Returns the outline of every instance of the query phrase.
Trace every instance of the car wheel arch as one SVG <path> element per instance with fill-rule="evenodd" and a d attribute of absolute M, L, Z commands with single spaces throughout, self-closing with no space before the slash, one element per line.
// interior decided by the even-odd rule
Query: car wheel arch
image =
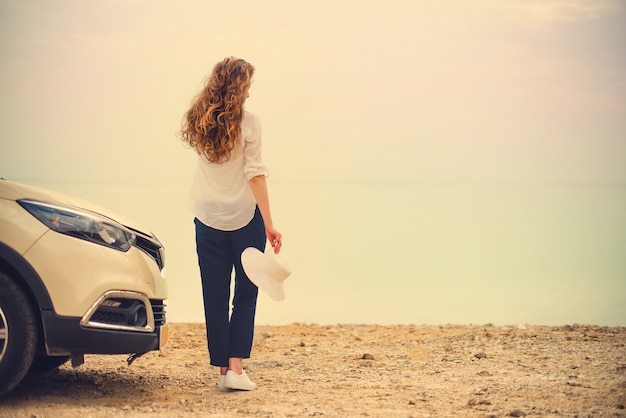
<path fill-rule="evenodd" d="M 8 275 L 15 284 L 21 288 L 29 300 L 36 313 L 36 324 L 38 336 L 37 355 L 41 355 L 45 356 L 47 351 L 46 346 L 47 333 L 43 325 L 42 311 L 47 310 L 53 310 L 52 301 L 42 279 L 29 263 L 21 255 L 0 241 L 0 271 Z"/>
<path fill-rule="evenodd" d="M 18 283 L 28 294 L 38 310 L 53 310 L 53 304 L 47 289 L 39 275 L 25 258 L 6 244 L 0 242 L 0 269 L 4 271 L 19 282 Z"/>

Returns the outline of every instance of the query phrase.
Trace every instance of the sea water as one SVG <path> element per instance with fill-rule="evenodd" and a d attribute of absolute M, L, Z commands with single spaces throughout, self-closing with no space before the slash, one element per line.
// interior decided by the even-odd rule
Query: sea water
<path fill-rule="evenodd" d="M 288 256 L 294 272 L 286 282 L 286 300 L 276 303 L 260 291 L 257 324 L 276 325 L 298 322 L 325 324 L 350 323 L 389 324 L 571 324 L 626 325 L 626 185 L 462 184 L 285 184 L 269 184 L 274 222 L 284 236 L 283 252 Z M 44 186 L 88 199 L 133 218 L 150 227 L 165 245 L 167 277 L 169 285 L 168 317 L 171 322 L 202 322 L 203 316 L 199 270 L 197 266 L 192 215 L 185 208 L 187 184 L 151 184 L 141 185 L 57 183 Z"/>

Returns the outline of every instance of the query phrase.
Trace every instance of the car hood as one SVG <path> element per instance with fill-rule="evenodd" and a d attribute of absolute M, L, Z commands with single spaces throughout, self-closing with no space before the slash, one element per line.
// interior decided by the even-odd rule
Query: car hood
<path fill-rule="evenodd" d="M 137 222 L 111 210 L 100 206 L 92 202 L 72 196 L 33 186 L 1 179 L 0 182 L 0 199 L 12 200 L 27 199 L 39 200 L 45 202 L 64 205 L 87 210 L 94 212 L 111 219 L 127 227 L 152 237 L 153 235 L 149 229 Z"/>

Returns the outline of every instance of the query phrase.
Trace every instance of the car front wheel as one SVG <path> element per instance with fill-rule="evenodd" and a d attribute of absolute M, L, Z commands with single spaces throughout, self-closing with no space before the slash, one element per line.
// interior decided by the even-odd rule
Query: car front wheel
<path fill-rule="evenodd" d="M 33 361 L 37 345 L 37 330 L 35 316 L 31 303 L 23 290 L 5 273 L 0 270 L 0 396 L 4 395 L 12 389 L 21 381 L 28 371 Z"/>

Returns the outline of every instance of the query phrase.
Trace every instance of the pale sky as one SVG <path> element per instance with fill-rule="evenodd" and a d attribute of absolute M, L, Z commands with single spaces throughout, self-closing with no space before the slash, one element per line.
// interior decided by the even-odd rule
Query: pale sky
<path fill-rule="evenodd" d="M 433 323 L 518 321 L 623 324 L 623 188 L 590 187 L 569 196 L 569 187 L 546 187 L 537 201 L 517 195 L 527 184 L 626 183 L 626 2 L 622 0 L 428 0 L 407 1 L 177 0 L 0 0 L 0 177 L 46 187 L 87 199 L 145 223 L 166 244 L 170 285 L 168 314 L 175 321 L 201 321 L 202 311 L 191 215 L 183 208 L 197 156 L 176 139 L 182 117 L 216 62 L 231 54 L 249 60 L 257 69 L 247 109 L 259 115 L 263 124 L 263 156 L 271 174 L 269 180 L 273 214 L 294 267 L 285 304 L 260 303 L 259 323 L 415 321 Z M 497 182 L 485 196 L 475 190 Z M 346 307 L 348 294 L 358 306 Z"/>
<path fill-rule="evenodd" d="M 195 156 L 175 139 L 182 116 L 214 64 L 230 54 L 245 58 L 258 69 L 247 108 L 263 118 L 265 160 L 275 182 L 411 182 L 472 181 L 626 182 L 626 3 L 619 0 L 336 1 L 298 2 L 284 0 L 258 1 L 71 0 L 0 1 L 0 176 L 17 180 L 57 179 L 61 180 L 188 183 Z"/>

